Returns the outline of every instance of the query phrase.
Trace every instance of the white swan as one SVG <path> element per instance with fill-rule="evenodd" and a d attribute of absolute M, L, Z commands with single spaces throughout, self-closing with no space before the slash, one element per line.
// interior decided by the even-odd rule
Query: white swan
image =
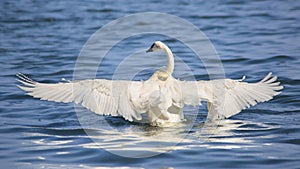
<path fill-rule="evenodd" d="M 279 90 L 283 89 L 275 76 L 270 73 L 260 81 L 256 83 L 249 83 L 238 80 L 225 79 L 206 81 L 179 81 L 172 77 L 174 66 L 174 59 L 171 50 L 162 42 L 156 40 L 147 52 L 164 51 L 168 58 L 168 64 L 166 68 L 158 70 L 146 81 L 135 81 L 113 80 L 98 79 L 77 81 L 63 82 L 52 84 L 39 83 L 30 79 L 21 73 L 17 74 L 18 80 L 26 86 L 17 86 L 32 96 L 44 100 L 59 102 L 74 102 L 83 106 L 97 114 L 103 115 L 122 116 L 127 120 L 131 121 L 136 120 L 138 121 L 142 119 L 141 113 L 147 113 L 148 119 L 151 124 L 157 126 L 162 126 L 170 123 L 182 121 L 184 119 L 183 110 L 184 105 L 194 105 L 201 104 L 201 101 L 207 101 L 208 111 L 207 120 L 213 120 L 227 118 L 239 113 L 244 108 L 255 105 L 259 102 L 267 101 L 280 93 Z"/>

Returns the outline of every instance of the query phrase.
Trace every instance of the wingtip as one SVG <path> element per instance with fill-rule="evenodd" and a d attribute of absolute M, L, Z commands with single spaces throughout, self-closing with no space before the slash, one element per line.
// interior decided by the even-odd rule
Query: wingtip
<path fill-rule="evenodd" d="M 273 72 L 272 74 L 271 70 L 268 74 L 268 76 L 272 76 Z"/>
<path fill-rule="evenodd" d="M 276 92 L 275 91 L 274 96 L 276 96 L 282 93 L 283 92 Z"/>
<path fill-rule="evenodd" d="M 17 87 L 26 92 L 31 92 L 33 88 L 23 86 L 19 85 L 17 85 Z"/>
<path fill-rule="evenodd" d="M 22 83 L 26 85 L 31 86 L 37 84 L 37 82 L 31 79 L 22 73 L 20 73 L 20 72 L 16 74 L 17 78 L 15 79 Z"/>

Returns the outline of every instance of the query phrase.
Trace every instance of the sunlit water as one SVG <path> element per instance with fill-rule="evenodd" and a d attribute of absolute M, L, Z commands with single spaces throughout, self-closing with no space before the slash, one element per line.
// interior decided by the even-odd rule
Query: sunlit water
<path fill-rule="evenodd" d="M 1 71 L 0 134 L 0 157 L 1 167 L 35 168 L 50 167 L 78 168 L 115 167 L 160 168 L 164 167 L 185 168 L 297 168 L 300 164 L 300 133 L 299 129 L 300 114 L 299 100 L 300 89 L 299 58 L 300 48 L 298 44 L 300 40 L 300 3 L 296 1 L 207 1 L 192 2 L 188 1 L 178 2 L 170 1 L 164 5 L 159 1 L 133 2 L 124 1 L 122 5 L 109 2 L 83 1 L 19 1 L 0 1 L 1 16 L 0 20 L 1 38 L 0 53 Z M 260 79 L 270 71 L 277 75 L 285 88 L 282 93 L 273 100 L 243 111 L 241 114 L 213 125 L 203 126 L 207 111 L 204 104 L 196 115 L 191 107 L 185 110 L 187 121 L 171 128 L 152 127 L 143 123 L 130 123 L 120 118 L 98 116 L 84 109 L 82 114 L 77 114 L 73 104 L 53 103 L 31 98 L 16 87 L 15 73 L 22 72 L 41 82 L 59 82 L 61 78 L 72 79 L 75 63 L 81 49 L 90 36 L 102 26 L 113 20 L 128 14 L 151 11 L 170 13 L 183 18 L 194 24 L 206 34 L 215 46 L 222 60 L 226 77 L 239 79 L 244 75 L 248 76 L 246 80 L 252 82 Z M 197 80 L 208 80 L 208 75 L 201 62 L 178 41 L 159 35 L 147 35 L 128 38 L 117 45 L 107 56 L 98 69 L 97 78 L 113 78 L 124 77 L 124 71 L 114 74 L 123 58 L 138 50 L 146 49 L 155 40 L 162 40 L 170 46 L 176 55 L 192 68 L 191 72 Z M 155 69 L 164 65 L 164 58 L 151 55 L 148 63 L 132 62 L 132 67 L 148 67 L 134 76 L 134 80 L 146 80 Z M 190 72 L 176 71 L 174 77 L 185 78 Z"/>

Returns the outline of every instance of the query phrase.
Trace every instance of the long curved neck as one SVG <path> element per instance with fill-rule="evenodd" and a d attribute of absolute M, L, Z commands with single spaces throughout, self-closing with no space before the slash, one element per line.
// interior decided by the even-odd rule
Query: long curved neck
<path fill-rule="evenodd" d="M 172 51 L 165 45 L 164 46 L 163 50 L 164 50 L 168 58 L 168 61 L 167 70 L 169 74 L 172 74 L 174 70 L 174 59 Z"/>

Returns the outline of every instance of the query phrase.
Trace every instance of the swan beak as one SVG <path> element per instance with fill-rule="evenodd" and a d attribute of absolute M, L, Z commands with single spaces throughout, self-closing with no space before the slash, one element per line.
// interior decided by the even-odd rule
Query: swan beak
<path fill-rule="evenodd" d="M 153 52 L 153 49 L 151 48 L 147 50 L 146 53 L 151 52 Z"/>

